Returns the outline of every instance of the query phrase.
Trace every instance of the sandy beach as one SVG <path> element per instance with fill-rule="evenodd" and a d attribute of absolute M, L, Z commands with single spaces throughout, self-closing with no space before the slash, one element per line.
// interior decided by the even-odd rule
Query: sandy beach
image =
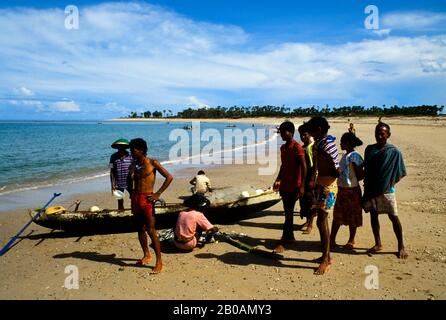
<path fill-rule="evenodd" d="M 247 253 L 226 243 L 213 243 L 190 253 L 178 253 L 170 243 L 162 243 L 163 272 L 157 275 L 149 275 L 154 261 L 147 267 L 139 267 L 134 264 L 142 255 L 136 233 L 73 237 L 32 224 L 23 234 L 12 249 L 0 258 L 0 299 L 183 299 L 253 299 L 257 300 L 270 299 L 298 300 L 305 299 L 414 299 L 446 299 L 446 200 L 444 165 L 446 161 L 446 118 L 399 118 L 382 119 L 390 124 L 392 132 L 390 141 L 402 151 L 408 174 L 397 186 L 398 211 L 403 228 L 405 244 L 410 257 L 403 261 L 395 256 L 397 245 L 390 220 L 385 216 L 380 216 L 383 251 L 372 256 L 365 253 L 374 243 L 368 214 L 364 214 L 364 226 L 358 229 L 355 250 L 351 251 L 338 247 L 332 248 L 333 267 L 323 276 L 312 275 L 317 265 L 311 260 L 320 256 L 319 234 L 316 227 L 310 235 L 303 235 L 298 226 L 304 222 L 298 215 L 299 206 L 295 205 L 295 236 L 298 241 L 283 253 L 284 259 L 277 261 Z M 219 226 L 222 231 L 246 234 L 245 242 L 270 251 L 280 236 L 284 218 L 281 202 L 271 208 L 243 220 Z M 247 184 L 260 188 L 271 186 L 277 174 L 258 175 L 259 164 L 209 166 L 206 170 L 215 187 L 222 187 Z M 0 212 L 0 244 L 3 245 L 30 219 L 25 209 Z M 197 171 L 196 166 L 176 171 L 173 183 L 162 196 L 168 202 L 179 201 L 178 197 L 189 193 L 189 181 Z M 59 204 L 68 206 L 80 198 L 85 209 L 93 205 L 110 208 L 117 205 L 109 190 L 101 192 L 79 193 Z M 362 155 L 366 146 L 374 142 L 374 129 L 378 118 L 350 118 L 355 124 L 357 134 L 365 144 L 357 149 Z M 67 289 L 64 285 L 67 276 L 66 267 L 74 265 L 79 269 L 79 289 Z M 367 266 L 375 266 L 379 272 L 379 289 L 366 289 L 365 282 L 368 275 L 365 270 Z M 348 129 L 348 118 L 329 119 L 331 127 L 330 132 L 338 138 Z M 278 125 L 284 119 L 231 119 L 226 122 L 245 122 Z M 348 237 L 348 227 L 341 227 L 337 239 L 338 245 L 346 244 Z M 304 119 L 291 119 L 297 127 Z"/>

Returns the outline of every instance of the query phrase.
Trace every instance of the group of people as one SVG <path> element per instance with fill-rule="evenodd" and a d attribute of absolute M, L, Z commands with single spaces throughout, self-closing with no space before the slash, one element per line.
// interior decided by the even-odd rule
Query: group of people
<path fill-rule="evenodd" d="M 345 248 L 354 249 L 356 229 L 362 226 L 362 211 L 370 212 L 372 229 L 376 244 L 367 252 L 375 253 L 383 249 L 380 236 L 379 214 L 388 214 L 398 241 L 398 257 L 404 259 L 408 256 L 404 248 L 402 227 L 397 213 L 397 205 L 395 195 L 395 185 L 406 173 L 402 155 L 398 149 L 387 141 L 391 135 L 390 126 L 380 120 L 375 129 L 376 143 L 366 147 L 364 158 L 354 149 L 363 144 L 356 134 L 356 130 L 351 123 L 349 130 L 341 136 L 340 146 L 345 153 L 340 160 L 335 137 L 328 134 L 330 126 L 324 117 L 314 117 L 298 128 L 303 146 L 294 139 L 295 127 L 291 121 L 284 121 L 278 129 L 284 144 L 280 147 L 281 159 L 281 166 L 273 187 L 281 194 L 285 215 L 282 236 L 275 248 L 275 252 L 283 252 L 288 244 L 295 241 L 293 217 L 295 205 L 298 199 L 300 203 L 300 215 L 307 218 L 305 233 L 311 233 L 313 218 L 317 217 L 317 226 L 319 230 L 322 248 L 322 256 L 315 260 L 320 264 L 314 274 L 323 274 L 328 271 L 332 262 L 330 255 L 330 247 L 336 246 L 336 236 L 341 225 L 349 226 L 350 236 Z M 328 222 L 328 215 L 333 210 L 333 220 L 330 233 Z M 364 190 L 363 194 L 359 183 L 364 179 Z"/>
<path fill-rule="evenodd" d="M 341 136 L 340 146 L 345 152 L 340 160 L 335 137 L 328 134 L 330 126 L 324 117 L 314 117 L 297 128 L 303 145 L 299 144 L 294 138 L 295 128 L 293 123 L 289 121 L 283 122 L 278 129 L 284 144 L 280 147 L 281 163 L 279 173 L 273 185 L 274 189 L 279 191 L 282 199 L 285 217 L 282 236 L 273 251 L 280 253 L 285 251 L 287 246 L 295 241 L 294 232 L 294 209 L 296 202 L 300 201 L 300 215 L 306 218 L 304 233 L 310 233 L 313 227 L 313 219 L 316 218 L 316 225 L 319 230 L 322 249 L 322 256 L 314 261 L 320 264 L 314 274 L 324 274 L 331 267 L 330 247 L 336 246 L 336 236 L 340 227 L 344 225 L 349 226 L 350 236 L 345 248 L 353 249 L 355 245 L 355 237 L 357 228 L 362 226 L 362 211 L 370 212 L 372 229 L 376 244 L 368 252 L 373 253 L 382 250 L 378 215 L 383 213 L 388 214 L 398 241 L 398 257 L 404 259 L 408 257 L 404 247 L 402 227 L 397 213 L 397 205 L 395 195 L 395 185 L 406 173 L 401 151 L 387 142 L 391 135 L 390 126 L 380 120 L 375 129 L 376 143 L 366 147 L 364 158 L 354 149 L 362 144 L 352 124 L 347 132 Z M 120 138 L 111 145 L 118 151 L 110 157 L 111 192 L 128 190 L 131 200 L 131 209 L 138 227 L 138 236 L 144 256 L 137 263 L 145 266 L 152 259 L 147 244 L 147 233 L 150 237 L 157 257 L 152 273 L 159 273 L 162 269 L 160 244 L 155 227 L 154 204 L 168 187 L 174 178 L 157 160 L 147 157 L 147 144 L 145 140 L 139 138 L 129 141 Z M 210 234 L 219 230 L 204 217 L 203 210 L 209 204 L 203 195 L 212 189 L 209 179 L 201 169 L 191 182 L 193 195 L 186 204 L 189 209 L 180 213 L 176 224 L 174 242 L 177 248 L 184 250 L 191 250 L 197 246 L 197 229 Z M 154 192 L 157 171 L 165 178 L 161 187 Z M 328 214 L 333 210 L 333 222 L 330 230 L 328 222 Z M 124 210 L 123 199 L 118 201 L 118 210 Z M 364 179 L 364 190 L 363 194 L 359 183 Z"/>
<path fill-rule="evenodd" d="M 155 227 L 154 205 L 159 200 L 162 193 L 166 190 L 173 180 L 172 176 L 162 165 L 159 161 L 147 157 L 148 146 L 145 140 L 138 138 L 130 141 L 123 139 L 119 139 L 110 146 L 118 151 L 111 156 L 109 164 L 110 172 L 111 190 L 113 194 L 117 191 L 123 192 L 128 191 L 131 201 L 131 211 L 134 216 L 138 230 L 138 237 L 143 253 L 143 258 L 138 260 L 136 264 L 147 265 L 151 259 L 147 240 L 147 234 L 150 236 L 156 257 L 155 265 L 152 272 L 157 273 L 161 272 L 163 267 L 159 240 Z M 193 185 L 193 196 L 187 203 L 188 209 L 180 213 L 176 225 L 174 243 L 177 248 L 188 251 L 197 246 L 196 232 L 198 228 L 210 234 L 217 232 L 218 228 L 212 225 L 206 218 L 202 212 L 208 204 L 203 197 L 205 193 L 212 190 L 209 179 L 203 171 L 199 171 L 196 177 L 189 182 Z M 164 181 L 158 191 L 154 192 L 157 171 L 164 177 Z M 124 210 L 124 198 L 118 197 L 118 211 Z"/>

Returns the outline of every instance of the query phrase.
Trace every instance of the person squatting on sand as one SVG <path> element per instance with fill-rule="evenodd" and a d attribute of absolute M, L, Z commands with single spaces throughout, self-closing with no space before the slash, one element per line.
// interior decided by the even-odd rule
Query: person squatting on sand
<path fill-rule="evenodd" d="M 192 187 L 191 188 L 191 192 L 194 194 L 201 195 L 205 195 L 208 191 L 212 193 L 212 188 L 210 180 L 206 175 L 204 171 L 200 170 L 195 177 L 191 180 L 190 179 L 190 184 L 194 186 Z"/>
<path fill-rule="evenodd" d="M 313 157 L 312 150 L 314 143 L 313 137 L 308 133 L 308 127 L 305 123 L 298 127 L 298 131 L 300 135 L 300 138 L 303 143 L 303 148 L 305 152 L 305 159 L 307 170 L 304 186 L 304 192 L 301 196 L 299 200 L 300 208 L 300 218 L 306 218 L 306 222 L 302 226 L 303 234 L 310 234 L 313 228 L 314 213 L 311 209 L 312 201 L 312 195 L 310 187 L 309 189 L 309 184 L 313 171 Z"/>
<path fill-rule="evenodd" d="M 308 123 L 310 135 L 314 137 L 315 141 L 313 148 L 313 162 L 314 168 L 312 178 L 310 182 L 310 187 L 313 191 L 313 202 L 312 209 L 317 215 L 317 225 L 320 234 L 322 249 L 322 256 L 314 261 L 321 263 L 315 272 L 315 274 L 319 275 L 323 274 L 329 270 L 331 264 L 329 239 L 330 237 L 330 232 L 328 224 L 328 216 L 329 212 L 334 206 L 337 194 L 337 178 L 339 174 L 338 170 L 339 166 L 338 153 L 335 141 L 336 138 L 328 134 L 329 125 L 326 119 L 322 117 L 312 117 Z"/>
<path fill-rule="evenodd" d="M 281 239 L 274 250 L 275 252 L 280 253 L 285 250 L 285 244 L 295 242 L 293 218 L 294 212 L 294 207 L 297 200 L 304 192 L 304 187 L 307 171 L 304 151 L 301 145 L 293 138 L 295 130 L 294 124 L 289 121 L 285 121 L 280 125 L 279 130 L 282 140 L 286 142 L 280 147 L 281 157 L 281 166 L 277 177 L 273 186 L 273 190 L 279 190 L 282 199 L 285 215 L 285 221 L 283 227 L 283 231 Z"/>
<path fill-rule="evenodd" d="M 406 171 L 402 154 L 395 146 L 386 142 L 391 137 L 390 126 L 385 123 L 380 121 L 375 128 L 375 138 L 377 143 L 372 145 L 368 145 L 365 151 L 364 160 L 364 184 L 363 207 L 366 212 L 370 212 L 371 223 L 375 244 L 368 252 L 375 253 L 383 249 L 380 236 L 380 227 L 378 217 L 379 214 L 387 214 L 392 223 L 394 232 L 398 242 L 398 247 L 397 256 L 402 259 L 406 259 L 408 255 L 405 250 L 403 239 L 403 230 L 397 212 L 397 204 L 395 194 L 395 184 L 406 175 Z"/>
<path fill-rule="evenodd" d="M 179 213 L 174 233 L 174 243 L 177 248 L 186 251 L 191 251 L 197 247 L 198 241 L 202 232 L 206 232 L 206 239 L 212 236 L 219 229 L 211 224 L 202 211 L 206 210 L 209 205 L 209 200 L 203 196 L 195 195 L 186 200 L 184 204 L 188 207 L 188 209 Z"/>
<path fill-rule="evenodd" d="M 124 192 L 127 187 L 127 179 L 129 167 L 132 163 L 133 159 L 129 152 L 125 149 L 129 149 L 129 144 L 128 140 L 122 138 L 115 141 L 111 146 L 113 148 L 119 150 L 111 155 L 109 163 L 110 172 L 111 190 L 112 194 L 117 190 Z M 118 199 L 118 210 L 120 211 L 124 210 L 124 199 Z"/>
<path fill-rule="evenodd" d="M 143 258 L 138 260 L 137 264 L 144 265 L 148 264 L 151 258 L 147 242 L 147 232 L 151 239 L 156 257 L 156 262 L 152 272 L 157 273 L 161 272 L 163 266 L 161 256 L 160 244 L 155 227 L 155 217 L 153 214 L 154 203 L 158 200 L 162 192 L 164 192 L 173 180 L 172 175 L 157 161 L 146 156 L 148 148 L 145 140 L 138 138 L 130 141 L 130 148 L 134 161 L 129 169 L 128 181 L 131 198 L 131 208 L 137 224 L 138 230 L 138 238 L 144 254 Z M 153 193 L 154 184 L 155 184 L 157 170 L 165 179 L 158 192 Z"/>
<path fill-rule="evenodd" d="M 363 222 L 362 218 L 361 189 L 358 182 L 363 179 L 363 160 L 361 156 L 354 148 L 362 145 L 364 143 L 351 132 L 347 132 L 342 135 L 340 142 L 341 149 L 346 151 L 340 161 L 340 175 L 337 181 L 338 189 L 338 193 L 333 212 L 333 220 L 331 229 L 330 244 L 330 248 L 336 246 L 336 235 L 341 225 L 348 225 L 350 234 L 347 244 L 343 248 L 353 249 L 355 244 L 355 238 L 357 227 L 361 227 Z"/>

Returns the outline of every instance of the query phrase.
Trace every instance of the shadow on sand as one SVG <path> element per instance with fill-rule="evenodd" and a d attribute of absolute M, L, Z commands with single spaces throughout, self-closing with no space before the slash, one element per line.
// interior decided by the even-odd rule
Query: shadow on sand
<path fill-rule="evenodd" d="M 221 255 L 217 255 L 212 253 L 199 253 L 195 255 L 196 258 L 203 259 L 216 259 L 226 264 L 237 265 L 241 266 L 258 265 L 277 267 L 283 268 L 287 268 L 308 269 L 315 270 L 315 266 L 295 265 L 287 264 L 283 262 L 289 261 L 293 261 L 306 262 L 312 263 L 312 260 L 298 259 L 290 259 L 286 258 L 279 260 L 265 258 L 254 254 L 243 252 L 228 252 Z"/>
<path fill-rule="evenodd" d="M 116 254 L 101 254 L 97 252 L 85 252 L 75 251 L 75 252 L 59 254 L 53 256 L 53 258 L 58 259 L 74 258 L 84 260 L 88 260 L 92 261 L 97 262 L 112 264 L 124 267 L 147 268 L 151 267 L 147 265 L 136 265 L 137 259 L 123 258 L 116 257 Z"/>

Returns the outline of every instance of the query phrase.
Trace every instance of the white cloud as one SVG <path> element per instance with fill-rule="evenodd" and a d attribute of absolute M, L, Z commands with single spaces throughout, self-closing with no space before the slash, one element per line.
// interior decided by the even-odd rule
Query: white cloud
<path fill-rule="evenodd" d="M 51 108 L 56 111 L 63 112 L 79 112 L 80 110 L 80 108 L 78 104 L 77 104 L 73 101 L 61 101 L 51 104 Z"/>
<path fill-rule="evenodd" d="M 20 90 L 21 94 L 25 95 L 26 96 L 33 96 L 34 94 L 35 93 L 31 90 L 25 87 L 21 87 Z"/>
<path fill-rule="evenodd" d="M 43 105 L 41 101 L 35 100 L 22 100 L 21 103 L 27 106 L 29 106 L 42 107 Z"/>
<path fill-rule="evenodd" d="M 21 99 L 20 100 L 14 99 L 10 99 L 12 100 L 7 100 L 7 103 L 14 106 L 20 106 L 28 108 L 32 108 L 37 111 L 39 112 L 44 111 L 45 107 L 43 103 L 41 101 L 37 100 Z"/>
<path fill-rule="evenodd" d="M 208 104 L 203 101 L 202 101 L 195 96 L 190 96 L 186 98 L 188 102 L 186 106 L 188 107 L 195 108 L 203 108 L 208 107 Z"/>
<path fill-rule="evenodd" d="M 122 104 L 139 106 L 184 105 L 204 106 L 222 103 L 224 94 L 231 93 L 231 98 L 241 96 L 247 92 L 266 101 L 273 101 L 336 98 L 348 99 L 355 95 L 366 94 L 369 83 L 420 83 L 428 78 L 444 74 L 444 58 L 446 54 L 446 35 L 407 37 L 386 37 L 339 44 L 309 43 L 284 43 L 260 48 L 250 41 L 250 36 L 240 27 L 197 22 L 156 6 L 143 3 L 106 3 L 101 5 L 80 7 L 79 30 L 67 30 L 64 26 L 64 12 L 60 9 L 37 10 L 31 9 L 0 9 L 0 74 L 0 88 L 13 87 L 26 89 L 24 83 L 40 94 L 55 97 L 69 97 L 69 101 L 58 101 L 49 107 L 62 112 L 78 112 L 81 108 L 74 101 L 81 103 L 85 112 L 85 103 L 77 95 L 100 101 L 95 106 L 106 112 L 128 112 Z M 388 35 L 389 29 L 413 26 L 406 22 L 397 26 L 397 22 L 402 16 L 388 14 L 383 17 L 383 29 L 379 30 L 379 35 Z M 439 82 L 446 85 L 444 76 Z M 442 19 L 436 17 L 437 25 Z M 378 66 L 369 61 L 380 62 Z M 252 97 L 242 97 L 252 101 Z"/>
<path fill-rule="evenodd" d="M 119 104 L 120 103 L 114 102 L 109 102 L 104 105 L 105 110 L 109 112 L 120 113 L 118 114 L 127 115 L 132 111 L 129 108 Z"/>
<path fill-rule="evenodd" d="M 443 31 L 446 21 L 446 13 L 439 12 L 439 13 L 423 11 L 416 11 L 412 12 L 399 12 L 384 14 L 381 20 L 382 24 L 385 28 L 389 28 L 395 30 L 407 30 L 414 31 L 421 30 L 434 29 L 439 28 L 443 26 Z"/>
<path fill-rule="evenodd" d="M 380 37 L 387 36 L 390 34 L 391 30 L 392 29 L 379 29 L 375 30 L 370 30 L 374 33 L 373 34 L 380 36 Z"/>
<path fill-rule="evenodd" d="M 423 72 L 430 73 L 446 73 L 446 58 L 438 59 L 436 60 L 427 58 L 425 59 L 420 60 L 420 64 L 423 69 Z"/>

